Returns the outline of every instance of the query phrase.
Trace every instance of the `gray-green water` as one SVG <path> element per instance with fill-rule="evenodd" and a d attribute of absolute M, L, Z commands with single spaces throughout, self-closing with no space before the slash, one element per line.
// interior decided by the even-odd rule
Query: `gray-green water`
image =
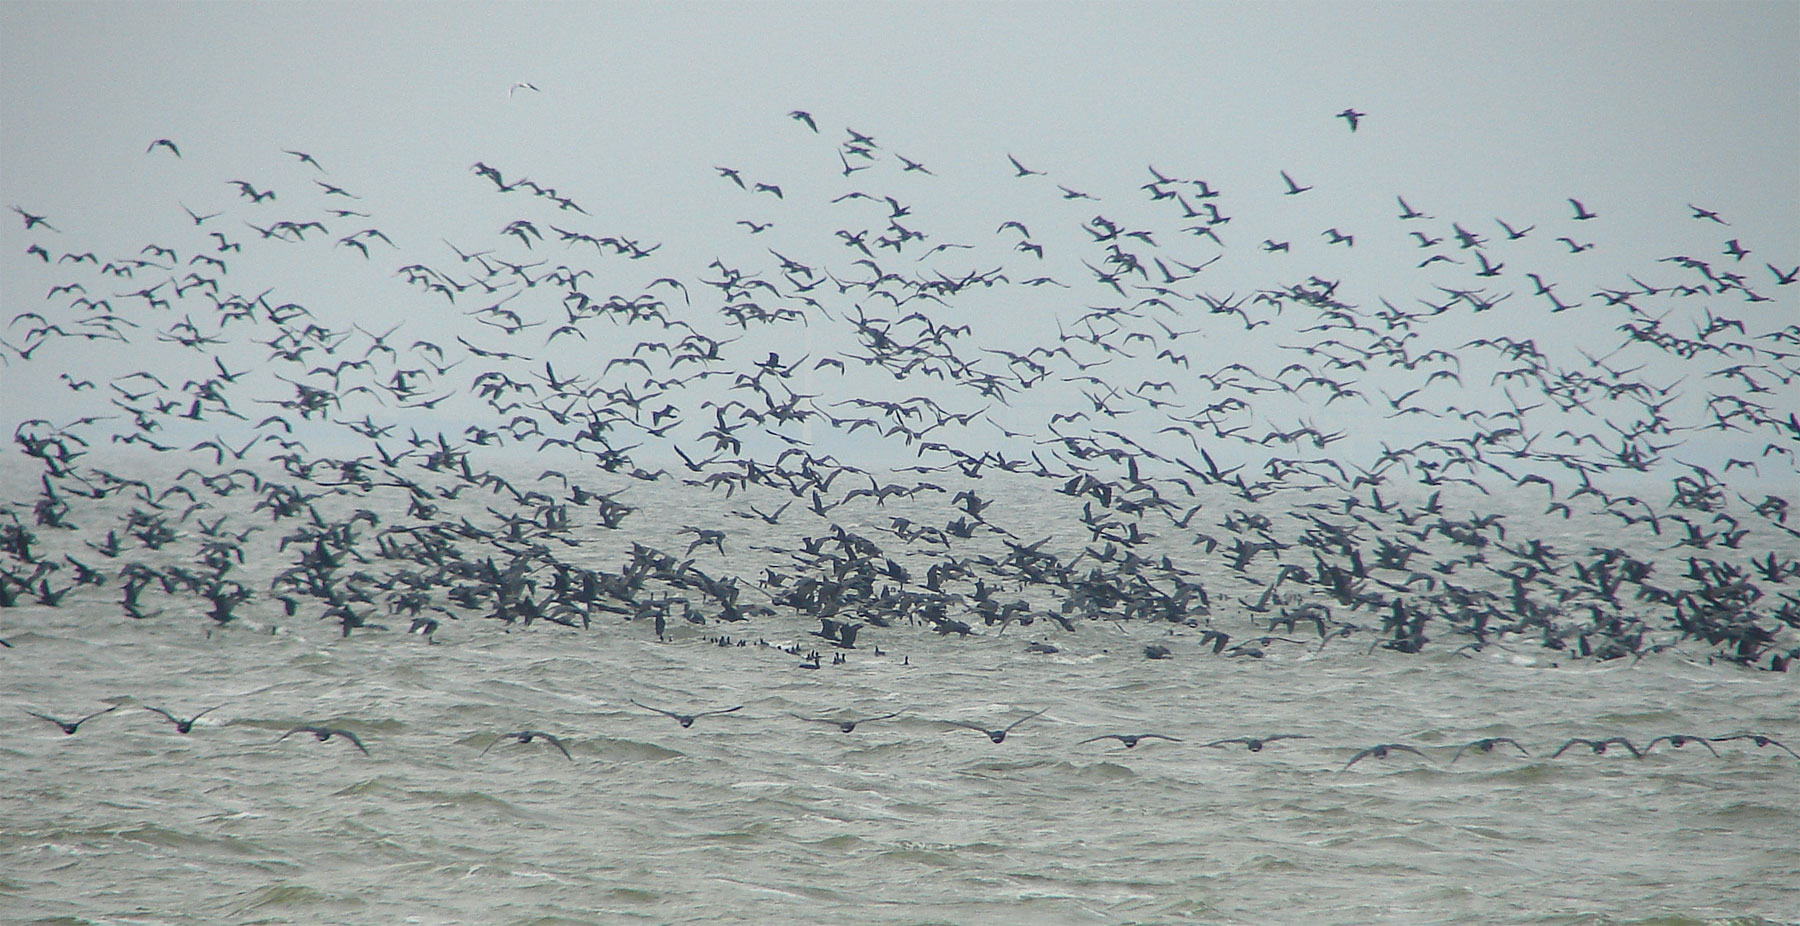
<path fill-rule="evenodd" d="M 776 648 L 654 641 L 641 623 L 507 632 L 488 621 L 446 626 L 439 646 L 376 632 L 339 639 L 327 624 L 283 622 L 277 635 L 250 623 L 210 634 L 199 617 L 130 623 L 103 609 L 23 606 L 0 614 L 0 701 L 16 714 L 0 744 L 0 920 L 63 923 L 603 923 L 817 922 L 940 923 L 1666 923 L 1800 919 L 1800 761 L 1744 741 L 1631 756 L 1551 753 L 1569 737 L 1761 731 L 1794 740 L 1797 699 L 1790 677 L 1694 663 L 1678 655 L 1555 668 L 1535 646 L 1476 657 L 1276 648 L 1263 660 L 1204 658 L 1188 631 L 1094 623 L 1052 638 L 1062 653 L 1029 655 L 1025 635 L 943 640 L 915 628 L 869 629 L 847 664 L 810 671 Z M 1515 736 L 1535 757 L 1469 754 L 1448 766 L 1455 747 L 1481 736 Z M 370 757 L 341 742 L 278 736 L 303 721 L 347 727 L 365 739 Z M 789 715 L 905 713 L 845 735 Z M 1041 708 L 1001 744 L 936 720 L 1002 721 Z M 628 701 L 681 708 L 745 706 L 683 728 Z M 1198 748 L 1212 738 L 1302 732 L 1261 752 Z M 76 716 L 122 703 L 69 738 L 19 708 Z M 574 762 L 542 743 L 489 745 L 496 735 L 528 727 L 565 737 Z M 1367 759 L 1340 771 L 1358 749 L 1384 741 L 1414 744 L 1430 755 Z M 185 736 L 141 705 L 192 712 L 224 703 Z M 1079 744 L 1090 735 L 1151 730 L 1185 740 Z M 1161 640 L 1177 651 L 1173 660 L 1144 660 L 1141 646 Z"/>

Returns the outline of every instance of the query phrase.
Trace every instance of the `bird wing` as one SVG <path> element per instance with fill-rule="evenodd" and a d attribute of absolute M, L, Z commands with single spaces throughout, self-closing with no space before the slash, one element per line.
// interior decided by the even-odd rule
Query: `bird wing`
<path fill-rule="evenodd" d="M 1008 733 L 1014 728 L 1027 720 L 1031 719 L 1046 712 L 1049 708 L 1045 708 L 1031 713 L 1014 721 L 1003 729 Z"/>

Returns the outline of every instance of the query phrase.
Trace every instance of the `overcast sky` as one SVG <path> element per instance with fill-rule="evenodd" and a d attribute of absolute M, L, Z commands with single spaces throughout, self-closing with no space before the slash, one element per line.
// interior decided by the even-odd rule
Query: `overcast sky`
<path fill-rule="evenodd" d="M 865 184 L 905 201 L 941 241 L 993 241 L 995 223 L 1012 218 L 1059 222 L 1065 235 L 1096 212 L 1129 223 L 1146 214 L 1148 167 L 1227 190 L 1235 221 L 1217 287 L 1240 294 L 1321 273 L 1365 305 L 1421 294 L 1412 243 L 1397 219 L 1396 194 L 1437 217 L 1495 234 L 1494 218 L 1543 228 L 1512 261 L 1558 276 L 1576 296 L 1676 252 L 1718 257 L 1727 236 L 1755 248 L 1747 269 L 1800 260 L 1800 3 L 1090 3 L 266 4 L 0 4 L 0 191 L 6 203 L 49 216 L 71 248 L 136 248 L 165 234 L 199 237 L 179 208 L 254 216 L 227 181 L 245 179 L 294 203 L 318 175 L 350 189 L 409 258 L 454 261 L 441 241 L 488 248 L 520 210 L 469 173 L 476 160 L 552 185 L 593 213 L 581 227 L 663 245 L 661 271 L 701 276 L 710 260 L 763 255 L 735 220 L 778 221 L 784 246 L 824 254 L 849 207 L 829 200 Z M 370 328 L 417 312 L 394 282 L 388 265 L 260 269 L 292 299 L 342 305 Z M 42 235 L 7 215 L 1 283 L 8 318 L 38 306 L 55 273 L 22 255 Z M 95 354 L 72 348 L 42 364 L 5 367 L 8 424 L 65 395 L 49 374 L 81 371 Z M 836 149 L 847 127 L 933 171 L 842 177 Z M 1049 330 L 1042 306 L 971 301 L 993 326 Z M 785 188 L 783 201 L 739 192 L 715 172 L 719 165 Z M 1600 344 L 1612 325 L 1590 329 L 1575 312 L 1537 322 Z M 1583 265 L 1558 254 L 1561 233 L 1601 244 Z M 1360 236 L 1357 250 L 1331 249 L 1320 233 L 1329 226 Z M 1695 223 L 1689 202 L 1729 218 L 1729 232 Z M 309 151 L 330 173 L 315 175 L 281 149 Z M 1567 198 L 1579 198 L 1600 218 L 1577 227 Z M 1048 176 L 1017 182 L 1008 154 Z M 815 115 L 819 137 L 786 117 L 795 108 Z M 1356 133 L 1333 115 L 1349 107 L 1366 114 Z M 1294 241 L 1289 254 L 1261 254 L 1262 239 Z M 181 159 L 145 147 L 159 137 L 177 142 Z M 1315 189 L 1288 198 L 1279 171 Z M 1097 197 L 1067 202 L 1050 183 Z"/>

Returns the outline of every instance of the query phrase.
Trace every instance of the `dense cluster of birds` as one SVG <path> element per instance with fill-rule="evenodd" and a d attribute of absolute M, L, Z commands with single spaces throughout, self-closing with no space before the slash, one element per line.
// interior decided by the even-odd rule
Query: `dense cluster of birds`
<path fill-rule="evenodd" d="M 1713 743 L 1747 741 L 1759 749 L 1772 746 L 1800 761 L 1800 755 L 1777 739 L 1762 733 L 1740 732 L 1724 735 L 1670 734 L 1654 737 L 1640 747 L 1623 735 L 1599 739 L 1572 737 L 1548 756 L 1553 759 L 1573 750 L 1577 754 L 1604 755 L 1616 745 L 1640 760 L 1665 743 L 1674 750 L 1696 743 L 1715 758 L 1721 757 Z M 1499 753 L 1527 758 L 1535 755 L 1511 736 L 1482 737 L 1456 746 L 1447 764 L 1453 765 L 1471 750 L 1484 756 L 1503 746 Z M 526 729 L 494 735 L 476 758 L 484 757 L 504 741 L 527 745 L 540 740 L 574 762 L 565 738 L 542 730 Z M 365 755 L 373 755 L 362 739 L 351 729 L 317 724 L 296 725 L 273 741 L 279 743 L 298 733 L 310 734 L 319 743 L 339 738 Z M 1046 708 L 1024 714 L 997 728 L 956 718 L 931 721 L 945 727 L 969 729 L 982 733 L 995 745 L 1003 744 L 1015 728 L 1048 712 Z M 1236 736 L 1196 744 L 1200 748 L 1230 749 L 1241 745 L 1250 752 L 1262 752 L 1267 746 L 1286 740 L 1313 739 L 1309 734 L 1281 733 L 1256 736 Z M 904 710 L 869 716 L 812 717 L 795 713 L 790 716 L 805 722 L 824 725 L 846 734 L 855 733 L 859 726 L 900 717 Z M 1430 764 L 1430 754 L 1407 743 L 1380 743 L 1356 751 L 1339 771 L 1347 770 L 1364 759 L 1385 759 L 1394 754 L 1413 754 Z M 1180 738 L 1157 732 L 1104 733 L 1078 741 L 1079 746 L 1114 739 L 1123 749 L 1134 749 L 1146 741 L 1187 742 Z M 746 705 L 684 713 L 631 701 L 632 706 L 673 719 L 683 729 L 691 728 L 699 718 L 736 713 Z M 32 710 L 26 713 L 58 726 L 64 735 L 74 736 L 83 724 L 119 709 L 120 703 L 73 721 L 65 721 Z M 160 715 L 186 736 L 199 718 L 220 708 L 223 704 L 183 719 L 162 708 L 143 706 L 144 710 Z"/>
<path fill-rule="evenodd" d="M 1575 659 L 1641 658 L 1664 649 L 1781 672 L 1800 649 L 1800 524 L 1788 524 L 1800 434 L 1800 326 L 1784 293 L 1798 271 L 1756 261 L 1736 236 L 1590 282 L 1608 205 L 1571 197 L 1557 215 L 1438 218 L 1402 191 L 1381 224 L 1262 218 L 1243 210 L 1321 197 L 1323 181 L 1272 170 L 1265 188 L 1232 190 L 1153 166 L 1121 186 L 1068 185 L 1012 153 L 992 156 L 1007 212 L 967 229 L 968 198 L 934 219 L 940 173 L 853 128 L 834 139 L 811 113 L 794 111 L 780 134 L 810 158 L 716 167 L 718 256 L 700 269 L 576 193 L 479 161 L 467 191 L 518 216 L 501 227 L 414 240 L 381 218 L 377 196 L 294 148 L 237 177 L 195 178 L 173 138 L 129 154 L 213 195 L 206 203 L 150 201 L 174 220 L 135 251 L 80 246 L 80 229 L 15 204 L 28 244 L 7 291 L 46 281 L 42 304 L 11 315 L 0 338 L 8 375 L 61 391 L 14 430 L 13 486 L 30 486 L 0 517 L 0 607 L 98 605 L 124 617 L 333 621 L 344 635 L 396 621 L 428 640 L 453 618 L 574 627 L 624 620 L 668 640 L 743 621 L 769 636 L 806 626 L 844 658 L 866 629 L 914 626 L 948 636 L 1078 632 L 1087 621 L 1160 621 L 1173 632 L 1152 659 L 1197 636 L 1200 655 L 1259 658 L 1280 647 L 1463 652 L 1537 643 Z M 1385 291 L 1306 270 L 1353 254 L 1415 266 Z M 369 289 L 353 299 L 283 295 L 294 270 Z M 1701 242 L 1725 236 L 1730 219 L 1691 203 L 1672 217 Z M 1371 117 L 1349 108 L 1337 116 L 1367 139 Z M 1558 338 L 1569 318 L 1607 340 Z"/>

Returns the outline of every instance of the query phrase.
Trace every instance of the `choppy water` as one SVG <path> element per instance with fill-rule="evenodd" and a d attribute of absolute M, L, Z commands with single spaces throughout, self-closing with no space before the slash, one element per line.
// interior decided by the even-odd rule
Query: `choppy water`
<path fill-rule="evenodd" d="M 1042 625 L 967 639 L 938 637 L 916 627 L 867 628 L 845 663 L 808 671 L 772 644 L 815 643 L 794 619 L 680 628 L 662 643 L 640 621 L 506 631 L 488 620 L 447 624 L 437 646 L 377 630 L 340 638 L 332 624 L 281 618 L 278 607 L 245 608 L 258 618 L 217 630 L 195 613 L 130 623 L 100 599 L 55 609 L 29 603 L 0 613 L 0 699 L 17 717 L 1 741 L 0 920 L 34 923 L 587 923 L 596 922 L 1163 923 L 1612 923 L 1800 920 L 1800 760 L 1744 741 L 1630 755 L 1549 754 L 1570 737 L 1766 732 L 1800 746 L 1792 677 L 1704 663 L 1686 654 L 1558 666 L 1536 645 L 1465 656 L 1274 645 L 1264 660 L 1210 657 L 1189 628 L 1088 622 L 1072 634 Z M 370 757 L 341 742 L 279 736 L 301 722 L 342 726 L 363 737 Z M 1486 736 L 1515 736 L 1534 758 L 1470 752 L 1448 765 L 1458 745 Z M 114 702 L 125 706 L 67 737 L 22 709 L 75 717 Z M 905 712 L 845 735 L 790 715 L 858 715 Z M 684 710 L 745 705 L 685 729 L 629 700 Z M 1209 739 L 1301 732 L 1258 753 L 1198 747 Z M 498 734 L 531 728 L 565 737 L 573 763 L 542 742 L 489 746 Z M 1407 742 L 1429 753 L 1342 768 L 1362 747 Z M 1001 744 L 938 720 L 1000 724 L 1042 707 Z M 221 703 L 185 737 L 142 705 L 184 715 Z M 1154 731 L 1179 738 L 1126 749 L 1091 735 Z M 718 647 L 705 635 L 747 627 L 751 646 Z M 1145 660 L 1144 644 L 1168 643 L 1174 659 Z M 1055 655 L 1026 653 L 1030 639 L 1054 641 Z"/>

